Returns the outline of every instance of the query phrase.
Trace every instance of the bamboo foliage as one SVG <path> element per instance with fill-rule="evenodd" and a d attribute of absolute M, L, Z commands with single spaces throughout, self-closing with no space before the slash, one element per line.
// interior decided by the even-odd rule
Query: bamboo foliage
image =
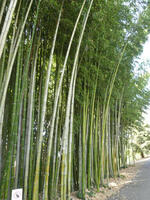
<path fill-rule="evenodd" d="M 149 104 L 150 92 L 145 88 L 148 81 L 148 75 L 144 74 L 134 77 L 133 72 L 134 60 L 141 52 L 142 44 L 146 41 L 147 33 L 144 29 L 149 30 L 149 8 L 145 3 L 141 4 L 147 8 L 136 18 L 124 1 L 119 1 L 114 5 L 114 1 L 104 2 L 91 0 L 75 1 L 50 1 L 2 0 L 0 6 L 0 124 L 0 199 L 11 199 L 12 189 L 23 188 L 23 199 L 64 200 L 74 199 L 74 195 L 82 199 L 88 198 L 93 189 L 99 191 L 101 186 L 109 183 L 109 178 L 119 176 L 121 167 L 126 167 L 133 157 L 132 133 L 133 127 L 139 129 L 142 125 L 142 113 Z M 129 7 L 134 8 L 134 2 Z"/>

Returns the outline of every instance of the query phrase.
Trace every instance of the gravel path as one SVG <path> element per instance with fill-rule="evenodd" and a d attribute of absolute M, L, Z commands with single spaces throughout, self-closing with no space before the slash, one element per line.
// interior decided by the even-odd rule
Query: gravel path
<path fill-rule="evenodd" d="M 108 200 L 150 200 L 150 158 L 143 160 L 139 162 L 137 162 L 137 165 L 140 165 L 139 170 L 136 176 L 131 183 L 127 185 L 120 189 L 120 190 L 117 194 L 113 196 L 108 198 Z"/>

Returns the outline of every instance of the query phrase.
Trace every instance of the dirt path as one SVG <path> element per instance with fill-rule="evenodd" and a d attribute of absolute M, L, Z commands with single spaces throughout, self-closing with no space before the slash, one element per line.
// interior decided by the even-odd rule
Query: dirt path
<path fill-rule="evenodd" d="M 139 165 L 139 169 L 137 174 L 136 176 L 131 183 L 126 185 L 122 188 L 120 190 L 117 194 L 113 196 L 108 198 L 108 200 L 150 200 L 150 158 L 148 158 L 143 160 L 142 160 L 136 163 L 138 164 L 135 165 Z"/>
<path fill-rule="evenodd" d="M 121 188 L 125 185 L 130 183 L 135 176 L 138 171 L 139 165 L 133 165 L 121 170 L 120 173 L 121 176 L 120 177 L 112 178 L 109 179 L 109 188 L 107 185 L 107 180 L 105 180 L 105 183 L 106 187 L 100 187 L 100 191 L 98 193 L 97 190 L 88 191 L 87 189 L 86 194 L 86 200 L 105 200 L 112 195 L 117 193 L 120 189 Z M 73 200 L 80 200 L 77 197 L 78 192 L 73 192 L 71 198 Z"/>

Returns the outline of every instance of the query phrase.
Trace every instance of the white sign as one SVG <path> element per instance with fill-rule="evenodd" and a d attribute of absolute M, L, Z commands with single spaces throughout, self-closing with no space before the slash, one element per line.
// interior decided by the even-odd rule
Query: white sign
<path fill-rule="evenodd" d="M 11 200 L 22 200 L 22 196 L 23 190 L 21 189 L 14 189 L 16 190 L 12 190 L 12 195 Z"/>

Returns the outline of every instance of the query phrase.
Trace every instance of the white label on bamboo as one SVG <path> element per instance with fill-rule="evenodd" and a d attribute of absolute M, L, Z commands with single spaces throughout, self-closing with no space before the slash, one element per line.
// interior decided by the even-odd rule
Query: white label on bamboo
<path fill-rule="evenodd" d="M 16 190 L 12 190 L 12 195 L 11 200 L 22 200 L 22 196 L 23 190 L 21 189 L 14 189 Z"/>

